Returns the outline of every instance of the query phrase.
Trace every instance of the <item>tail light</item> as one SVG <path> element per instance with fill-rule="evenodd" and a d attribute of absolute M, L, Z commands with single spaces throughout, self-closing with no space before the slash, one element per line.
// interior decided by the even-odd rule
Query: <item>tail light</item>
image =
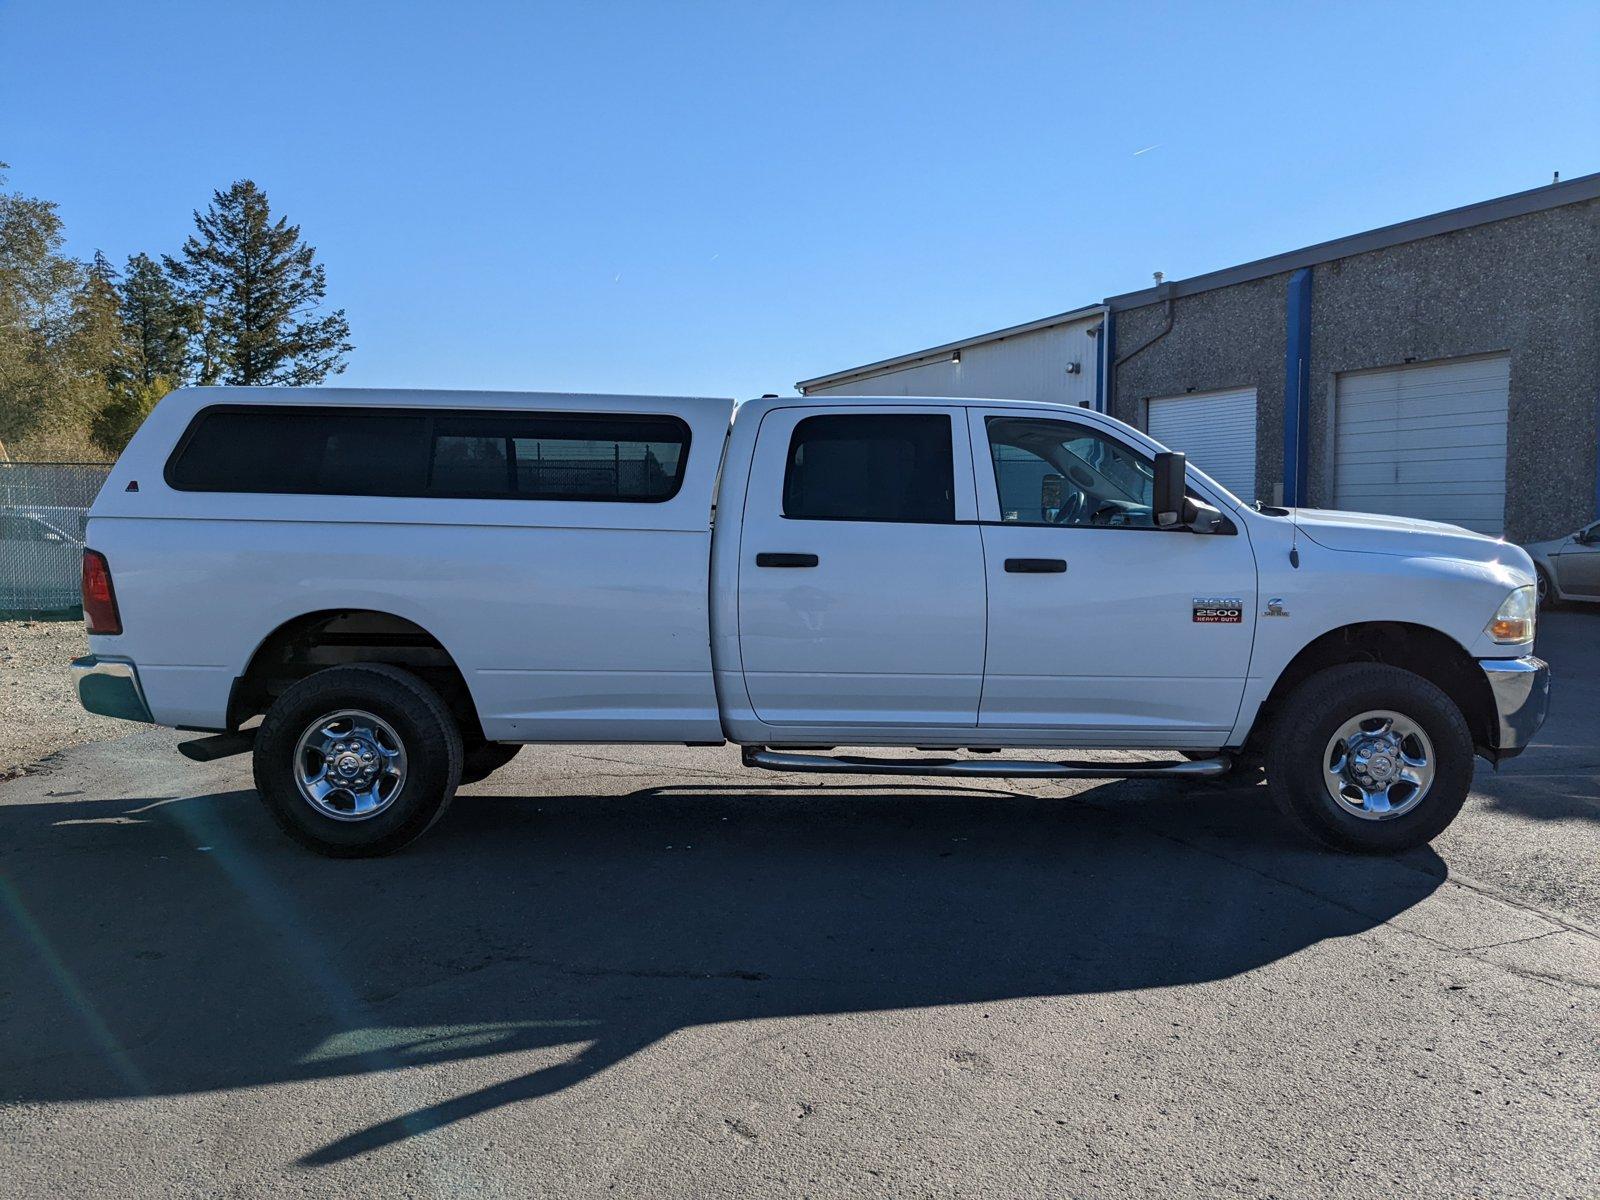
<path fill-rule="evenodd" d="M 82 603 L 88 634 L 117 635 L 123 631 L 108 563 L 104 555 L 97 551 L 86 549 L 83 554 L 82 567 Z"/>

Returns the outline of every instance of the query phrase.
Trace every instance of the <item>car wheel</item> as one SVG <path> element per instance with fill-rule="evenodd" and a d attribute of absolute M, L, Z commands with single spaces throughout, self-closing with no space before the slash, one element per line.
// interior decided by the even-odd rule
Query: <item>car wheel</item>
<path fill-rule="evenodd" d="M 1553 584 L 1546 570 L 1541 566 L 1536 565 L 1535 570 L 1538 606 L 1542 609 L 1550 609 L 1556 607 L 1557 600 Z"/>
<path fill-rule="evenodd" d="M 438 693 L 411 673 L 381 664 L 331 667 L 300 680 L 281 695 L 265 715 L 255 741 L 253 765 L 257 790 L 279 827 L 304 846 L 331 857 L 375 856 L 393 852 L 421 835 L 443 814 L 456 788 L 462 767 L 462 744 L 457 724 Z"/>
<path fill-rule="evenodd" d="M 1471 734 L 1458 707 L 1439 687 L 1411 672 L 1384 664 L 1360 663 L 1331 667 L 1300 683 L 1283 706 L 1268 753 L 1267 773 L 1271 793 L 1280 810 L 1312 838 L 1336 849 L 1364 853 L 1396 853 L 1431 841 L 1451 823 L 1465 802 L 1473 778 L 1474 752 Z"/>
<path fill-rule="evenodd" d="M 521 744 L 478 742 L 468 746 L 464 751 L 460 784 L 469 784 L 481 781 L 513 760 L 521 748 Z"/>

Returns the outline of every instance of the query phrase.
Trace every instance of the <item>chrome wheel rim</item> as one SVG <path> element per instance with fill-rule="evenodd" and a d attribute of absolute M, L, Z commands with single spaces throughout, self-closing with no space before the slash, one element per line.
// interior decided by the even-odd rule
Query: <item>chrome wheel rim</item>
<path fill-rule="evenodd" d="M 1391 820 L 1413 810 L 1427 796 L 1436 775 L 1436 759 L 1430 739 L 1418 723 L 1402 714 L 1386 710 L 1373 710 L 1347 720 L 1328 741 L 1323 760 L 1323 778 L 1329 796 L 1342 811 L 1366 820 Z"/>
<path fill-rule="evenodd" d="M 320 814 L 342 822 L 367 820 L 386 810 L 398 796 L 406 779 L 406 756 L 403 742 L 390 724 L 375 715 L 361 710 L 338 710 L 311 722 L 298 740 L 294 756 L 294 772 L 298 792 Z"/>

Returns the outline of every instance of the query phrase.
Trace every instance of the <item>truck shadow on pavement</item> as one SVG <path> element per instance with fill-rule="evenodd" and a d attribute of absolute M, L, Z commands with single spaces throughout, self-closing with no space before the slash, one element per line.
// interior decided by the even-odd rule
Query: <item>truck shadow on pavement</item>
<path fill-rule="evenodd" d="M 1332 856 L 1304 846 L 1283 829 L 1260 787 L 1190 788 L 1123 780 L 1064 798 L 946 787 L 696 787 L 568 797 L 463 796 L 430 838 L 389 860 L 329 862 L 282 839 L 248 790 L 160 801 L 70 801 L 9 805 L 0 847 L 0 1100 L 30 1102 L 177 1094 L 381 1072 L 530 1051 L 565 1060 L 438 1103 L 407 1103 L 408 1086 L 396 1080 L 394 1119 L 350 1130 L 300 1160 L 308 1166 L 336 1162 L 499 1107 L 568 1089 L 678 1029 L 709 1023 L 1181 986 L 1245 973 L 1326 940 L 1362 934 L 1420 902 L 1446 879 L 1445 865 L 1427 849 L 1391 861 Z"/>

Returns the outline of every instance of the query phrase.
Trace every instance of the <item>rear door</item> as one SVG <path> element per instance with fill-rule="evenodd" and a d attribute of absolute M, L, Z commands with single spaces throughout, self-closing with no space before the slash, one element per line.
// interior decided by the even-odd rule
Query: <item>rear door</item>
<path fill-rule="evenodd" d="M 755 713 L 766 723 L 798 725 L 974 726 L 984 671 L 985 581 L 963 409 L 931 406 L 846 407 L 777 409 L 764 416 L 756 442 L 740 543 L 738 628 L 744 678 Z"/>
<path fill-rule="evenodd" d="M 1257 607 L 1255 558 L 1244 533 L 1214 535 L 1156 529 L 1151 519 L 1152 457 L 1092 423 L 1025 410 L 972 409 L 969 414 L 988 581 L 987 660 L 979 726 L 1048 728 L 1070 743 L 1112 745 L 1122 740 L 1183 746 L 1219 745 L 1236 720 L 1249 663 Z"/>

